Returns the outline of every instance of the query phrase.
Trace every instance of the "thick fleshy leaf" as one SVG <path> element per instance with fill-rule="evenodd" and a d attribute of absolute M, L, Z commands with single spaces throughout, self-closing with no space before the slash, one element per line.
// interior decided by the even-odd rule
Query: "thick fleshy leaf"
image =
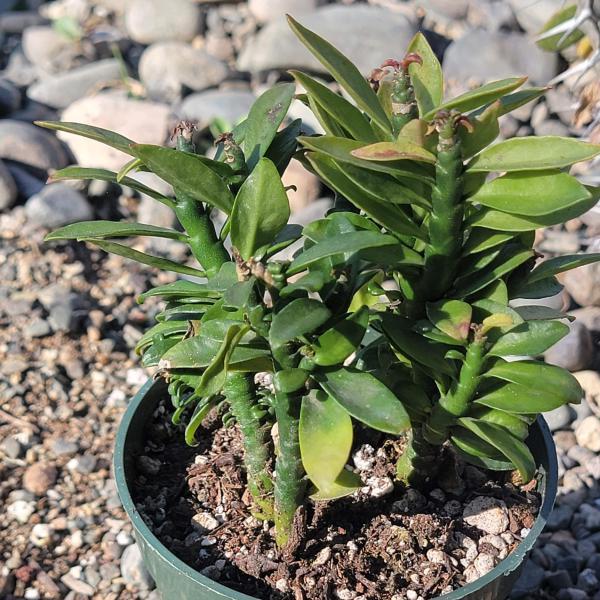
<path fill-rule="evenodd" d="M 280 296 L 285 298 L 301 290 L 309 292 L 317 292 L 322 289 L 326 282 L 326 278 L 324 274 L 315 270 L 306 274 L 296 281 L 287 285 L 282 289 L 280 291 Z"/>
<path fill-rule="evenodd" d="M 432 369 L 436 372 L 451 375 L 455 375 L 455 369 L 451 361 L 445 359 L 445 354 L 452 347 L 442 345 L 420 335 L 412 330 L 412 322 L 405 318 L 386 313 L 382 317 L 383 331 L 393 345 L 401 352 L 415 361 Z"/>
<path fill-rule="evenodd" d="M 487 378 L 493 378 L 501 380 L 538 390 L 543 394 L 559 396 L 564 404 L 569 403 L 575 404 L 580 402 L 583 394 L 582 389 L 576 378 L 567 371 L 559 367 L 536 361 L 516 361 L 508 362 L 499 360 L 493 364 L 492 368 L 487 370 L 483 376 Z"/>
<path fill-rule="evenodd" d="M 478 300 L 483 299 L 488 299 L 505 305 L 508 303 L 509 299 L 507 284 L 501 278 L 485 287 L 474 295 Z"/>
<path fill-rule="evenodd" d="M 298 298 L 291 302 L 273 316 L 269 337 L 271 344 L 276 347 L 280 346 L 299 337 L 304 336 L 313 332 L 324 324 L 331 316 L 330 310 L 321 302 L 315 299 L 303 298 Z"/>
<path fill-rule="evenodd" d="M 341 472 L 335 481 L 329 487 L 327 493 L 320 490 L 317 490 L 310 496 L 312 500 L 319 501 L 326 501 L 333 500 L 347 496 L 353 493 L 364 486 L 359 475 L 344 469 Z"/>
<path fill-rule="evenodd" d="M 203 302 L 199 302 L 171 305 L 166 309 L 156 315 L 157 321 L 164 322 L 183 320 L 187 321 L 194 320 L 200 320 L 208 308 L 214 304 L 214 299 L 205 298 Z"/>
<path fill-rule="evenodd" d="M 197 446 L 200 442 L 196 440 L 195 434 L 201 425 L 203 420 L 208 416 L 214 406 L 214 401 L 204 399 L 198 403 L 185 430 L 184 437 L 187 445 L 192 446 Z"/>
<path fill-rule="evenodd" d="M 524 305 L 515 307 L 515 311 L 526 321 L 539 320 L 566 319 L 570 321 L 576 320 L 573 316 L 542 305 Z"/>
<path fill-rule="evenodd" d="M 489 354 L 493 356 L 503 356 L 518 355 L 535 356 L 541 354 L 569 333 L 569 327 L 563 323 L 555 321 L 545 321 L 541 320 L 525 322 L 512 329 L 500 337 L 490 350 Z"/>
<path fill-rule="evenodd" d="M 435 164 L 436 160 L 435 155 L 407 139 L 408 138 L 400 138 L 394 142 L 378 142 L 352 151 L 351 154 L 358 158 L 369 161 L 384 162 L 406 160 Z"/>
<path fill-rule="evenodd" d="M 119 150 L 129 155 L 136 156 L 132 153 L 131 146 L 135 142 L 115 132 L 101 128 L 78 123 L 57 121 L 34 121 L 36 125 L 49 129 L 70 133 L 94 140 Z"/>
<path fill-rule="evenodd" d="M 124 245 L 103 240 L 92 239 L 88 242 L 100 247 L 104 251 L 115 254 L 158 269 L 180 273 L 200 277 L 205 277 L 206 273 L 200 270 L 163 258 L 146 254 Z"/>
<path fill-rule="evenodd" d="M 527 279 L 527 283 L 532 283 L 558 274 L 569 270 L 575 268 L 600 261 L 600 253 L 589 253 L 585 254 L 568 255 L 552 258 L 544 261 L 535 268 L 529 275 Z"/>
<path fill-rule="evenodd" d="M 246 119 L 243 146 L 248 168 L 252 170 L 268 149 L 286 115 L 295 92 L 295 85 L 291 83 L 283 83 L 275 86 L 263 93 L 253 104 Z"/>
<path fill-rule="evenodd" d="M 524 232 L 542 228 L 562 223 L 568 220 L 578 217 L 595 206 L 598 198 L 592 197 L 577 202 L 567 207 L 542 216 L 524 216 L 503 212 L 488 208 L 484 208 L 473 215 L 470 219 L 470 224 L 474 227 L 480 227 L 488 229 L 503 231 Z"/>
<path fill-rule="evenodd" d="M 476 254 L 503 244 L 514 237 L 514 234 L 501 232 L 497 233 L 486 230 L 482 228 L 478 228 L 471 231 L 467 240 L 463 246 L 463 255 Z"/>
<path fill-rule="evenodd" d="M 244 260 L 250 259 L 258 249 L 272 241 L 288 221 L 290 214 L 289 202 L 279 174 L 274 164 L 269 159 L 261 158 L 251 173 L 243 183 L 236 196 L 231 215 L 231 239 L 233 246 L 237 249 Z"/>
<path fill-rule="evenodd" d="M 403 209 L 391 203 L 380 200 L 378 196 L 355 184 L 353 180 L 346 176 L 344 166 L 325 156 L 313 153 L 309 153 L 307 157 L 314 169 L 330 187 L 342 195 L 380 224 L 394 233 L 417 237 L 421 239 L 425 238 L 425 233 L 407 217 Z"/>
<path fill-rule="evenodd" d="M 544 278 L 530 283 L 526 281 L 516 287 L 511 287 L 510 298 L 536 299 L 545 298 L 556 295 L 562 291 L 564 286 L 557 281 L 556 277 L 552 276 L 553 277 Z"/>
<path fill-rule="evenodd" d="M 502 471 L 507 471 L 514 470 L 514 466 L 512 462 L 507 461 L 505 457 L 493 446 L 489 444 L 470 431 L 461 426 L 457 426 L 452 429 L 451 440 L 459 455 L 468 463 L 491 470 Z"/>
<path fill-rule="evenodd" d="M 512 462 L 518 470 L 524 482 L 528 482 L 534 477 L 536 469 L 535 461 L 529 449 L 523 441 L 514 436 L 505 428 L 496 424 L 466 417 L 459 419 L 459 424 L 466 428 L 489 444 L 493 446 L 498 450 Z"/>
<path fill-rule="evenodd" d="M 441 66 L 431 47 L 422 33 L 418 32 L 410 42 L 407 51 L 418 54 L 421 58 L 423 64 L 413 63 L 409 65 L 409 72 L 417 103 L 420 115 L 423 115 L 434 110 L 437 106 L 441 104 L 443 97 L 443 76 Z"/>
<path fill-rule="evenodd" d="M 471 118 L 472 131 L 464 128 L 459 128 L 459 134 L 462 144 L 462 154 L 464 159 L 470 158 L 491 144 L 498 136 L 500 132 L 499 122 L 500 110 L 501 106 L 500 101 L 496 101 L 486 108 L 481 114 L 476 117 Z"/>
<path fill-rule="evenodd" d="M 555 171 L 551 172 L 542 171 L 532 172 L 525 171 L 506 174 L 491 181 L 483 186 L 468 200 L 497 210 L 518 215 L 541 216 L 563 209 L 591 197 L 590 192 L 573 177 L 565 173 Z"/>
<path fill-rule="evenodd" d="M 157 146 L 136 144 L 131 147 L 133 153 L 137 157 L 155 173 L 173 186 L 177 194 L 181 194 L 195 200 L 205 202 L 220 209 L 229 215 L 233 204 L 233 196 L 221 177 L 201 159 L 197 155 Z"/>
<path fill-rule="evenodd" d="M 507 114 L 526 104 L 535 100 L 544 95 L 548 91 L 549 87 L 529 87 L 504 96 L 499 99 L 500 103 L 501 103 L 500 116 Z"/>
<path fill-rule="evenodd" d="M 225 309 L 231 308 L 238 309 L 247 308 L 252 298 L 256 281 L 255 277 L 250 277 L 249 279 L 236 282 L 223 293 L 223 305 Z"/>
<path fill-rule="evenodd" d="M 520 78 L 510 78 L 492 82 L 458 96 L 443 103 L 433 109 L 423 116 L 424 120 L 429 120 L 434 117 L 436 112 L 443 109 L 448 110 L 455 109 L 461 112 L 467 112 L 488 104 L 498 99 L 502 96 L 518 88 L 527 80 L 525 76 Z"/>
<path fill-rule="evenodd" d="M 372 428 L 383 432 L 398 435 L 410 427 L 410 420 L 408 414 L 399 400 L 387 387 L 370 373 L 348 368 L 341 368 L 336 370 L 316 372 L 314 376 L 322 388 L 353 417 Z"/>
<path fill-rule="evenodd" d="M 218 289 L 213 289 L 205 284 L 201 284 L 186 280 L 178 280 L 178 281 L 153 288 L 143 293 L 138 296 L 138 302 L 142 303 L 146 299 L 150 297 L 161 297 L 166 299 L 179 298 L 186 299 L 195 298 L 218 297 L 220 294 Z"/>
<path fill-rule="evenodd" d="M 167 337 L 180 336 L 186 333 L 190 327 L 187 321 L 168 321 L 158 323 L 153 326 L 144 333 L 135 346 L 135 350 L 137 354 L 141 354 L 142 350 L 153 343 L 153 337 L 157 335 Z"/>
<path fill-rule="evenodd" d="M 494 409 L 480 405 L 471 405 L 467 416 L 473 418 L 496 424 L 503 427 L 512 432 L 512 434 L 522 440 L 527 438 L 529 431 L 529 425 L 526 420 L 515 415 L 507 412 Z"/>
<path fill-rule="evenodd" d="M 92 179 L 117 183 L 117 173 L 105 169 L 91 168 L 87 168 L 75 166 L 70 166 L 63 169 L 53 172 L 48 180 L 52 181 L 73 180 L 83 180 Z M 129 177 L 123 177 L 118 183 L 126 186 L 150 197 L 170 207 L 174 207 L 174 201 L 160 193 Z"/>
<path fill-rule="evenodd" d="M 157 366 L 165 353 L 172 347 L 179 342 L 178 336 L 166 337 L 158 335 L 153 338 L 151 343 L 144 348 L 141 360 L 142 367 L 152 367 Z"/>
<path fill-rule="evenodd" d="M 409 161 L 393 161 L 387 162 L 369 161 L 361 159 L 352 155 L 352 151 L 364 147 L 364 142 L 328 135 L 310 137 L 301 136 L 297 139 L 307 149 L 322 153 L 336 160 L 370 170 L 377 171 L 426 183 L 433 183 L 433 179 L 430 166 Z"/>
<path fill-rule="evenodd" d="M 353 431 L 352 422 L 349 414 L 343 407 L 324 392 L 319 390 L 314 390 L 302 398 L 299 427 L 299 439 L 302 462 L 308 476 L 312 482 L 322 494 L 329 494 L 332 490 L 336 480 L 348 460 L 353 442 Z"/>
<path fill-rule="evenodd" d="M 565 398 L 557 393 L 551 393 L 545 387 L 540 389 L 540 386 L 532 387 L 511 383 L 506 383 L 490 391 L 484 392 L 474 400 L 475 403 L 511 413 L 518 414 L 534 414 L 553 410 L 566 403 Z"/>
<path fill-rule="evenodd" d="M 367 142 L 375 142 L 377 138 L 368 120 L 359 109 L 347 100 L 316 80 L 303 73 L 296 71 L 290 71 L 291 75 L 299 82 L 313 99 L 355 139 Z"/>
<path fill-rule="evenodd" d="M 339 322 L 319 336 L 313 345 L 314 353 L 313 359 L 315 363 L 320 366 L 331 366 L 343 363 L 353 352 L 355 352 L 363 339 L 369 322 L 369 311 L 367 307 L 363 306 L 356 312 Z"/>
<path fill-rule="evenodd" d="M 294 259 L 287 271 L 288 274 L 294 274 L 302 271 L 315 262 L 323 258 L 339 254 L 352 253 L 368 248 L 387 246 L 396 246 L 398 242 L 395 238 L 391 236 L 370 231 L 358 231 L 340 236 L 326 239 L 305 250 Z M 418 264 L 423 261 L 418 254 L 406 247 L 405 259 L 411 264 Z"/>
<path fill-rule="evenodd" d="M 385 131 L 390 131 L 390 123 L 375 93 L 357 68 L 331 44 L 313 32 L 304 27 L 288 15 L 289 26 L 299 39 L 324 66 L 333 77 L 356 103 L 358 107 L 366 113 Z"/>
<path fill-rule="evenodd" d="M 264 156 L 272 161 L 276 166 L 279 173 L 283 175 L 297 149 L 297 139 L 301 132 L 302 123 L 302 119 L 296 119 L 283 129 L 276 133 Z"/>
<path fill-rule="evenodd" d="M 427 303 L 426 309 L 428 318 L 435 327 L 452 338 L 461 341 L 465 341 L 469 335 L 472 313 L 472 309 L 470 305 L 464 302 L 456 300 L 444 300 L 434 303 Z"/>
<path fill-rule="evenodd" d="M 126 222 L 119 222 L 103 220 L 99 221 L 88 221 L 71 224 L 56 230 L 48 234 L 45 238 L 46 241 L 57 240 L 83 240 L 141 236 L 145 236 L 158 237 L 172 239 L 184 242 L 187 241 L 187 235 L 177 231 L 147 224 Z"/>
<path fill-rule="evenodd" d="M 591 159 L 600 153 L 600 145 L 592 144 L 571 138 L 555 136 L 534 136 L 530 137 L 520 137 L 507 140 L 491 146 L 482 152 L 470 162 L 467 168 L 468 172 L 489 172 L 494 171 L 507 172 L 554 169 L 569 166 L 575 163 Z"/>
<path fill-rule="evenodd" d="M 576 15 L 578 11 L 578 6 L 574 3 L 559 10 L 545 23 L 542 29 L 539 33 L 539 39 L 535 42 L 541 49 L 551 52 L 559 52 L 576 43 L 585 35 L 581 29 L 577 28 L 565 37 L 565 31 L 560 31 L 552 35 L 544 35 L 563 23 L 572 20 Z"/>

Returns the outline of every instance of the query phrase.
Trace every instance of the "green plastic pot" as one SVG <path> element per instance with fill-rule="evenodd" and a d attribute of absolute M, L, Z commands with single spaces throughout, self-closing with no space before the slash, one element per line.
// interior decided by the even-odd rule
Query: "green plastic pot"
<path fill-rule="evenodd" d="M 136 508 L 130 492 L 130 483 L 135 480 L 136 457 L 143 453 L 147 425 L 159 401 L 167 392 L 163 382 L 149 380 L 139 391 L 131 401 L 124 415 L 117 434 L 114 459 L 114 470 L 119 496 L 132 523 L 145 565 L 153 577 L 164 600 L 257 600 L 253 597 L 232 590 L 202 575 L 179 559 L 162 544 L 146 525 Z M 456 591 L 439 597 L 440 600 L 502 600 L 508 596 L 523 567 L 529 553 L 544 527 L 552 509 L 557 490 L 558 473 L 555 448 L 551 434 L 544 420 L 540 417 L 532 427 L 528 442 L 535 458 L 541 475 L 538 490 L 542 496 L 541 510 L 528 536 L 511 554 L 486 575 Z"/>

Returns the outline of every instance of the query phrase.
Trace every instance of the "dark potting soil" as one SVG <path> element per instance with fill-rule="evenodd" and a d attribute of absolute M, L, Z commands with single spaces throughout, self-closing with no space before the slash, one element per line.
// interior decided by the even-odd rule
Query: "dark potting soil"
<path fill-rule="evenodd" d="M 511 475 L 487 471 L 459 464 L 448 451 L 442 471 L 446 476 L 436 482 L 440 487 L 423 492 L 393 482 L 394 462 L 400 451 L 397 441 L 362 431 L 370 437 L 360 441 L 354 461 L 366 486 L 355 495 L 333 502 L 310 503 L 305 510 L 298 513 L 290 547 L 283 553 L 276 546 L 269 525 L 253 517 L 242 466 L 243 453 L 237 426 L 224 429 L 216 415 L 195 434 L 201 444 L 193 449 L 185 445 L 181 428 L 169 423 L 170 404 L 166 401 L 155 411 L 155 421 L 149 430 L 145 454 L 137 458 L 138 476 L 131 490 L 140 513 L 161 542 L 186 563 L 207 576 L 235 590 L 263 600 L 426 600 L 449 592 L 485 574 L 514 549 L 532 526 L 541 503 L 533 483 L 522 487 L 511 483 Z"/>

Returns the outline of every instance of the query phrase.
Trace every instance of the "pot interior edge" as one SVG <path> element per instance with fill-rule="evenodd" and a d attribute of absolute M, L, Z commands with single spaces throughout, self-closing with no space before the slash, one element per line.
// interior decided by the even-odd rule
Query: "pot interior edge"
<path fill-rule="evenodd" d="M 150 530 L 138 512 L 128 488 L 128 482 L 135 472 L 135 459 L 142 450 L 146 425 L 157 404 L 166 392 L 166 386 L 163 380 L 148 380 L 133 398 L 124 414 L 118 430 L 115 444 L 114 463 L 115 478 L 120 499 L 138 535 L 144 539 L 146 547 L 177 571 L 179 575 L 191 580 L 198 586 L 210 591 L 215 596 L 238 600 L 257 600 L 251 596 L 232 590 L 204 576 L 182 561 L 167 549 Z M 538 490 L 542 496 L 542 504 L 535 522 L 529 534 L 509 556 L 503 560 L 489 573 L 459 589 L 432 600 L 455 600 L 471 598 L 499 600 L 498 596 L 481 594 L 486 587 L 519 569 L 544 527 L 553 507 L 557 489 L 558 469 L 554 444 L 550 430 L 540 415 L 533 426 L 527 442 L 532 451 L 540 472 Z"/>

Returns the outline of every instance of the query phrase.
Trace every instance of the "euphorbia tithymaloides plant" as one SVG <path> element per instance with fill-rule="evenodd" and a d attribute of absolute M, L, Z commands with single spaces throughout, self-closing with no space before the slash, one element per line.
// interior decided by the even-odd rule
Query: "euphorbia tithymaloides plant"
<path fill-rule="evenodd" d="M 299 121 L 280 129 L 296 85 L 279 84 L 258 98 L 245 121 L 221 139 L 216 159 L 197 155 L 188 130 L 180 129 L 177 149 L 138 144 L 108 131 L 72 123 L 41 123 L 47 127 L 90 137 L 130 154 L 134 158 L 120 173 L 71 167 L 54 174 L 53 179 L 94 178 L 119 181 L 173 208 L 184 232 L 135 223 L 99 221 L 70 225 L 47 236 L 51 240 L 77 239 L 158 268 L 206 278 L 204 283 L 182 280 L 147 291 L 142 297 L 161 296 L 167 304 L 137 346 L 145 365 L 156 366 L 169 383 L 175 422 L 186 419 L 185 441 L 193 445 L 200 424 L 211 410 L 219 408 L 227 423 L 236 420 L 243 438 L 248 486 L 258 516 L 275 522 L 277 543 L 286 545 L 298 508 L 312 499 L 334 499 L 354 492 L 361 484 L 358 475 L 345 468 L 357 428 L 373 428 L 405 449 L 397 465 L 399 480 L 418 482 L 436 477 L 434 466 L 443 446 L 451 445 L 467 461 L 496 470 L 518 470 L 525 482 L 534 476 L 535 464 L 524 440 L 536 414 L 581 399 L 581 388 L 568 372 L 532 359 L 507 362 L 508 355 L 537 356 L 567 333 L 564 314 L 536 305 L 533 300 L 559 291 L 556 273 L 600 259 L 592 254 L 554 258 L 541 263 L 532 248 L 534 230 L 575 217 L 595 205 L 597 193 L 567 174 L 569 165 L 598 155 L 600 147 L 563 137 L 520 138 L 491 145 L 499 133 L 498 117 L 542 95 L 543 89 L 520 89 L 525 79 L 517 78 L 494 82 L 452 100 L 443 100 L 441 67 L 421 34 L 415 37 L 404 60 L 385 62 L 367 81 L 349 61 L 325 41 L 291 19 L 291 27 L 353 101 L 349 101 L 303 73 L 292 73 L 307 93 L 300 95 L 320 121 L 327 135 L 299 138 Z M 330 215 L 303 228 L 288 225 L 289 205 L 280 176 L 294 153 L 338 195 Z M 154 257 L 107 239 L 130 236 L 160 236 L 186 243 L 201 269 Z M 126 176 L 133 169 L 151 170 L 174 187 L 175 199 L 164 197 Z M 291 260 L 277 260 L 277 253 L 300 238 L 304 244 Z M 228 216 L 218 235 L 209 216 L 217 208 Z M 532 299 L 531 305 L 511 308 L 508 301 L 516 297 Z M 273 387 L 256 385 L 263 372 L 272 372 Z"/>

